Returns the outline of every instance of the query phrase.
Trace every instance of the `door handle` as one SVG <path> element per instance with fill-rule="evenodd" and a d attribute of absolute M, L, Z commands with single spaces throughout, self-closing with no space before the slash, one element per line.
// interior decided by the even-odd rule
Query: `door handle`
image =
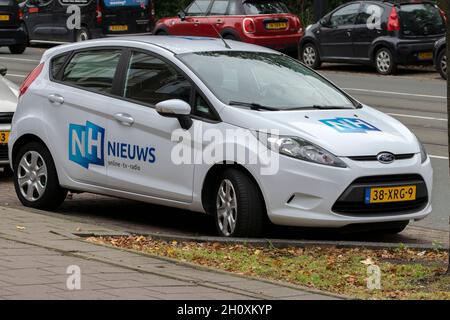
<path fill-rule="evenodd" d="M 50 94 L 48 97 L 48 99 L 51 103 L 62 104 L 64 103 L 64 98 L 61 96 L 57 94 Z"/>
<path fill-rule="evenodd" d="M 199 26 L 199 20 L 194 20 L 194 26 Z"/>
<path fill-rule="evenodd" d="M 128 114 L 122 113 L 118 113 L 114 115 L 114 118 L 120 123 L 126 126 L 132 126 L 134 123 L 134 118 Z"/>

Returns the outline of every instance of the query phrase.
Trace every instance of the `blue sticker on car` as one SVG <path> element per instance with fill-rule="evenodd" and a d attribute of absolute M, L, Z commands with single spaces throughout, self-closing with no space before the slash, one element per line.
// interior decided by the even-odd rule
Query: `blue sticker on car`
<path fill-rule="evenodd" d="M 85 126 L 74 124 L 69 124 L 69 159 L 87 169 L 88 169 L 90 164 L 101 166 L 104 166 L 104 149 L 105 129 L 92 123 L 87 121 Z"/>
<path fill-rule="evenodd" d="M 324 119 L 319 121 L 341 133 L 365 133 L 371 131 L 382 131 L 370 123 L 358 118 L 346 118 L 338 117 L 333 119 Z"/>

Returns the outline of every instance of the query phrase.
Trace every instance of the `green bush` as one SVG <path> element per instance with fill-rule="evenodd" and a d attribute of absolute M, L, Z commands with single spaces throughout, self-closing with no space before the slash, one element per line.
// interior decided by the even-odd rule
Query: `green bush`
<path fill-rule="evenodd" d="M 283 0 L 287 4 L 291 11 L 299 16 L 304 26 L 312 23 L 314 19 L 313 4 L 315 0 Z M 186 8 L 188 4 L 194 0 L 154 0 L 156 5 L 156 13 L 159 18 L 163 17 L 174 16 L 182 9 Z M 350 2 L 349 0 L 327 0 L 327 5 L 328 11 L 330 11 L 343 3 Z M 448 4 L 448 0 L 433 0 L 444 9 Z"/>

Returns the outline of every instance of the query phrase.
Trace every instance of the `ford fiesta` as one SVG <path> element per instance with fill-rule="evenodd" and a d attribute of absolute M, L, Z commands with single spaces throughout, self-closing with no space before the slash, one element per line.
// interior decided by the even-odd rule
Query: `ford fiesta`
<path fill-rule="evenodd" d="M 417 138 L 400 122 L 370 107 L 361 104 L 319 75 L 290 57 L 269 49 L 239 42 L 208 38 L 157 37 L 149 36 L 90 41 L 52 48 L 45 53 L 40 64 L 28 77 L 20 89 L 20 97 L 9 141 L 9 152 L 17 195 L 25 206 L 43 209 L 56 209 L 64 200 L 68 191 L 97 193 L 203 212 L 214 216 L 220 236 L 256 237 L 262 234 L 266 221 L 279 225 L 334 228 L 363 224 L 383 232 L 396 233 L 405 228 L 409 221 L 423 219 L 431 212 L 432 170 L 429 158 Z"/>

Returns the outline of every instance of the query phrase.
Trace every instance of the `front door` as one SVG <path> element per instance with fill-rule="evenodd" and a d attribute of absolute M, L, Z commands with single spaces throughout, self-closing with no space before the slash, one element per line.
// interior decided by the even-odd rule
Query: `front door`
<path fill-rule="evenodd" d="M 159 102 L 171 99 L 179 99 L 189 102 L 191 98 L 191 84 L 171 65 L 156 56 L 140 51 L 131 51 L 128 65 L 124 74 L 124 80 L 123 97 L 125 101 L 111 105 L 109 109 L 111 119 L 108 124 L 106 153 L 108 168 L 109 184 L 111 188 L 135 194 L 184 202 L 191 202 L 194 167 L 193 161 L 188 164 L 181 164 L 173 150 L 179 141 L 172 141 L 172 134 L 178 130 L 182 130 L 177 119 L 164 117 L 157 113 L 153 106 Z M 193 135 L 194 125 L 188 132 Z"/>
<path fill-rule="evenodd" d="M 358 14 L 360 3 L 355 3 L 343 7 L 332 13 L 327 25 L 322 25 L 318 36 L 321 47 L 322 56 L 329 58 L 349 58 L 353 57 L 352 34 L 353 33 L 355 20 Z"/>

